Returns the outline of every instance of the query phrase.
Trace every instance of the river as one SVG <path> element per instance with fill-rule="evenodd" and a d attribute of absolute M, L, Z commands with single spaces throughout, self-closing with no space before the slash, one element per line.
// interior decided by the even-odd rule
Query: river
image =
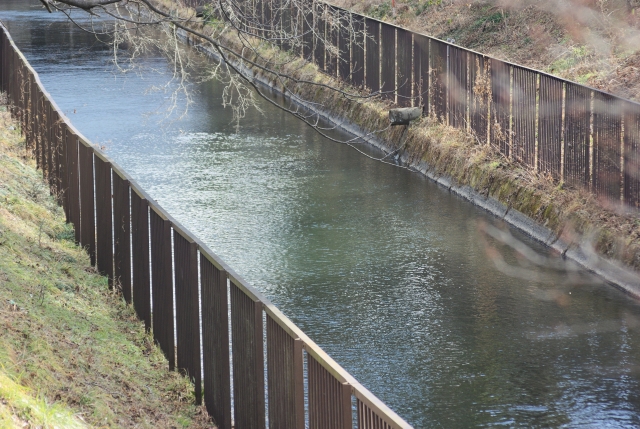
<path fill-rule="evenodd" d="M 539 244 L 416 173 L 374 161 L 345 146 L 328 141 L 296 119 L 261 101 L 263 114 L 253 110 L 236 126 L 229 109 L 222 108 L 220 82 L 192 84 L 193 102 L 185 118 L 166 117 L 171 91 L 154 90 L 167 83 L 169 66 L 163 58 L 150 55 L 140 60 L 142 69 L 123 74 L 114 69 L 112 49 L 66 21 L 61 14 L 47 14 L 38 1 L 8 0 L 0 1 L 0 16 L 54 98 L 81 133 L 100 145 L 170 213 L 205 242 L 235 270 L 264 293 L 330 355 L 390 407 L 417 428 L 530 427 L 640 427 L 640 308 L 637 302 L 586 273 L 578 272 Z M 499 227 L 561 267 L 537 267 L 482 232 L 483 225 Z M 505 269 L 495 257 L 496 250 L 514 270 Z"/>

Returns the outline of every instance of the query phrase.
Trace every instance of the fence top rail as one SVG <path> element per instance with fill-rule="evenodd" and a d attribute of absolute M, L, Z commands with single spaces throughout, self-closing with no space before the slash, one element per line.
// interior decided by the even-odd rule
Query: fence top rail
<path fill-rule="evenodd" d="M 0 27 L 6 36 L 10 44 L 10 45 L 17 54 L 32 75 L 38 87 L 42 94 L 42 97 L 47 99 L 51 104 L 52 108 L 58 113 L 61 120 L 65 122 L 68 127 L 80 138 L 89 141 L 89 140 L 73 126 L 68 118 L 53 99 L 42 83 L 37 72 L 33 69 L 31 65 L 15 43 L 3 21 L 0 21 Z"/>
<path fill-rule="evenodd" d="M 0 25 L 12 48 L 29 70 L 42 93 L 42 96 L 50 102 L 51 106 L 68 128 L 69 132 L 76 136 L 78 141 L 85 146 L 92 149 L 94 155 L 110 165 L 111 169 L 122 178 L 129 181 L 130 188 L 143 199 L 147 200 L 149 207 L 165 220 L 169 220 L 174 230 L 184 237 L 197 244 L 201 255 L 211 262 L 219 269 L 225 272 L 228 278 L 247 295 L 262 304 L 263 308 L 271 317 L 275 321 L 293 337 L 302 340 L 305 350 L 338 380 L 351 386 L 353 394 L 386 421 L 392 428 L 405 429 L 413 428 L 371 393 L 337 363 L 287 317 L 271 303 L 269 299 L 249 284 L 223 261 L 202 242 L 172 217 L 133 180 L 124 170 L 99 148 L 91 143 L 79 130 L 72 125 L 68 117 L 63 114 L 48 92 L 44 88 L 37 73 L 31 66 L 20 50 L 16 46 L 5 25 L 0 21 Z"/>
<path fill-rule="evenodd" d="M 273 304 L 266 299 L 263 304 L 266 313 L 281 327 L 291 336 L 295 339 L 299 338 L 303 343 L 304 349 L 333 376 L 342 383 L 347 383 L 351 386 L 353 395 L 364 403 L 381 417 L 395 429 L 411 429 L 412 427 L 367 389 L 363 386 L 349 373 L 345 370 L 336 362 Z"/>

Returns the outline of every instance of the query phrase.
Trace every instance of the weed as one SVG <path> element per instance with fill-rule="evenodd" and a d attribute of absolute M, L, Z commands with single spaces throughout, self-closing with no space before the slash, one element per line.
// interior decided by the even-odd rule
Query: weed
<path fill-rule="evenodd" d="M 428 9 L 433 6 L 437 6 L 442 4 L 442 0 L 425 0 L 427 1 L 419 2 L 413 6 L 415 13 L 416 16 L 420 16 L 422 14 Z"/>
<path fill-rule="evenodd" d="M 382 20 L 391 14 L 391 1 L 384 1 L 383 3 L 376 5 L 371 6 L 368 11 L 368 14 L 375 18 Z"/>

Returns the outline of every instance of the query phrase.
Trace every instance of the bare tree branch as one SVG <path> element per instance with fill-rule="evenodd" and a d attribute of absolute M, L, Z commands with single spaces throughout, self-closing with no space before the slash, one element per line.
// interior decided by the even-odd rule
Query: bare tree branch
<path fill-rule="evenodd" d="M 370 136 L 388 129 L 374 131 L 363 138 L 339 140 L 326 133 L 340 126 L 323 127 L 320 115 L 316 110 L 318 103 L 300 96 L 296 88 L 311 87 L 332 92 L 351 101 L 362 102 L 384 95 L 382 91 L 370 92 L 298 77 L 291 70 L 291 64 L 300 59 L 300 55 L 281 54 L 279 48 L 284 47 L 301 53 L 304 37 L 312 33 L 314 38 L 326 48 L 327 57 L 337 62 L 344 60 L 329 34 L 332 31 L 343 31 L 355 41 L 356 32 L 350 13 L 328 7 L 314 8 L 312 14 L 307 13 L 313 2 L 306 0 L 283 0 L 269 10 L 270 18 L 256 7 L 258 0 L 211 0 L 199 10 L 202 20 L 193 9 L 163 5 L 163 0 L 41 0 L 49 11 L 58 10 L 66 14 L 73 22 L 70 12 L 74 9 L 81 9 L 92 14 L 102 14 L 115 19 L 112 28 L 99 30 L 74 23 L 95 34 L 113 36 L 114 60 L 119 63 L 118 45 L 125 43 L 132 48 L 133 59 L 149 47 L 159 50 L 175 65 L 173 82 L 189 103 L 190 97 L 186 87 L 190 76 L 183 45 L 178 43 L 179 32 L 191 35 L 217 53 L 222 62 L 211 66 L 207 77 L 224 82 L 223 105 L 232 109 L 234 118 L 239 121 L 250 108 L 258 108 L 256 96 L 300 119 L 319 133 L 332 141 L 353 146 L 365 142 Z M 264 90 L 249 70 L 256 69 L 270 78 L 293 102 L 287 106 L 273 100 Z M 143 35 L 145 26 L 160 29 L 164 34 L 163 40 Z M 318 32 L 316 22 L 326 22 L 327 31 Z M 222 39 L 233 33 L 237 43 L 225 43 Z M 385 163 L 396 164 L 387 160 L 393 152 L 380 158 L 369 157 Z M 177 98 L 176 93 L 172 97 L 172 109 L 176 106 Z M 304 61 L 294 67 L 299 69 L 305 66 Z M 364 43 L 366 35 L 360 38 L 360 43 Z M 291 13 L 292 9 L 298 11 L 297 15 Z M 289 72 L 281 71 L 288 66 Z M 303 33 L 302 28 L 310 29 Z"/>

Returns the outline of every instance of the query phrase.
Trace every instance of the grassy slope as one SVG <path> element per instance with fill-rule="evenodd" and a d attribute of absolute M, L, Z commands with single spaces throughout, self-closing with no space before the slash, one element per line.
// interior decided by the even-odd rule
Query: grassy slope
<path fill-rule="evenodd" d="M 640 101 L 640 0 L 396 0 L 395 14 L 391 6 L 391 0 L 334 0 L 336 4 L 445 40 L 454 39 L 456 44 L 499 58 L 544 71 L 628 98 Z"/>
<path fill-rule="evenodd" d="M 24 142 L 16 131 L 10 131 L 7 113 L 0 114 L 0 427 L 159 427 L 209 427 L 203 409 L 193 405 L 192 388 L 186 379 L 168 369 L 166 361 L 134 314 L 118 295 L 108 291 L 106 278 L 98 275 L 90 265 L 86 252 L 74 245 L 72 227 L 64 223 L 64 214 L 51 197 L 31 159 L 24 157 Z"/>

